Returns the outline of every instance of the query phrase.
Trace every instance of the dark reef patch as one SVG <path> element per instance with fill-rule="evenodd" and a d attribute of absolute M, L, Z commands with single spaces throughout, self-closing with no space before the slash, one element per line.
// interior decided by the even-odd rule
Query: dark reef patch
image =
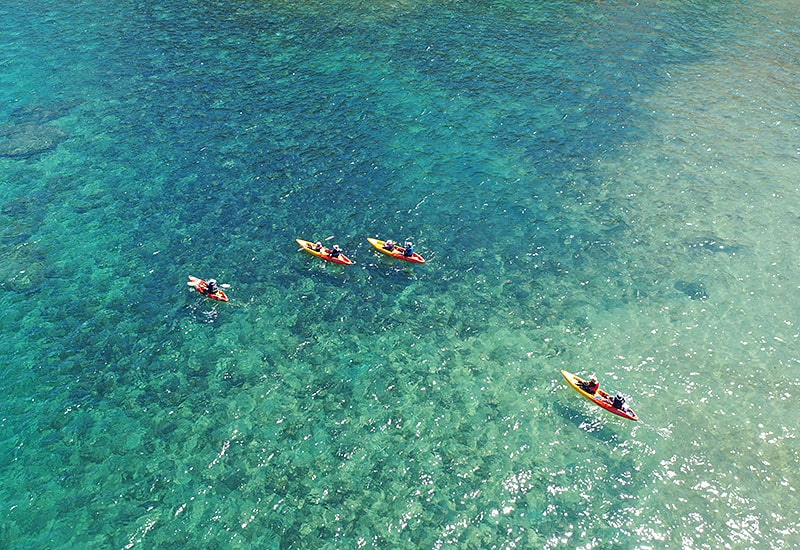
<path fill-rule="evenodd" d="M 701 252 L 716 253 L 722 252 L 731 255 L 736 255 L 742 251 L 742 247 L 738 245 L 728 243 L 720 239 L 714 237 L 710 237 L 687 243 L 687 245 L 690 249 Z"/>
<path fill-rule="evenodd" d="M 63 129 L 53 125 L 32 123 L 23 123 L 25 124 L 10 125 L 0 128 L 0 157 L 17 158 L 25 158 L 49 151 L 55 148 L 67 135 Z"/>
<path fill-rule="evenodd" d="M 690 282 L 682 280 L 678 280 L 674 285 L 675 289 L 683 293 L 694 300 L 705 300 L 709 295 L 705 285 L 701 282 Z"/>

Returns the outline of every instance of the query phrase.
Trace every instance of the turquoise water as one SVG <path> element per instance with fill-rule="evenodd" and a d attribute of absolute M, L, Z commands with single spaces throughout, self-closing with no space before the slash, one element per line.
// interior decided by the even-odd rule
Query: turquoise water
<path fill-rule="evenodd" d="M 0 304 L 4 310 L 0 423 L 0 548 L 790 548 L 800 546 L 796 396 L 800 393 L 800 201 L 800 17 L 793 2 L 372 2 L 24 2 L 12 0 L 0 6 Z M 604 388 L 629 394 L 641 421 L 630 423 L 590 405 L 564 384 L 559 370 L 598 375 Z M 429 262 L 418 267 L 381 256 L 365 240 L 369 237 L 412 239 Z M 357 264 L 343 268 L 298 252 L 295 237 L 338 243 Z M 228 304 L 209 302 L 184 284 L 190 274 L 230 283 Z"/>

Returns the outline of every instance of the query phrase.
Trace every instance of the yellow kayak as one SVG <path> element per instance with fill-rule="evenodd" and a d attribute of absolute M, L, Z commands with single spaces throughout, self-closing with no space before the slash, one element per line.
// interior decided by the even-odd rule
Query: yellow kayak
<path fill-rule="evenodd" d="M 415 252 L 411 255 L 407 257 L 404 253 L 404 247 L 397 245 L 392 245 L 391 247 L 387 247 L 386 242 L 375 238 L 367 238 L 368 242 L 375 248 L 381 252 L 395 258 L 400 259 L 414 263 L 425 263 L 425 260 L 422 256 Z"/>
<path fill-rule="evenodd" d="M 560 371 L 570 386 L 577 391 L 581 395 L 595 404 L 616 415 L 635 421 L 639 420 L 635 412 L 625 405 L 620 408 L 614 406 L 614 397 L 599 388 L 593 395 L 587 391 L 582 386 L 589 381 L 584 380 L 577 376 L 565 370 Z"/>
<path fill-rule="evenodd" d="M 317 250 L 314 243 L 298 238 L 295 240 L 304 250 L 316 256 L 328 261 L 345 265 L 351 265 L 355 263 L 343 254 L 333 255 L 332 256 L 333 250 L 322 246 L 321 250 Z"/>

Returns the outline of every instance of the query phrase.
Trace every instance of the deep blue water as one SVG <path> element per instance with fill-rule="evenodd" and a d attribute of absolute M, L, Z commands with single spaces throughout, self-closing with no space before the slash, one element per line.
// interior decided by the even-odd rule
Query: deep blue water
<path fill-rule="evenodd" d="M 798 393 L 798 177 L 800 19 L 790 2 L 527 2 L 483 3 L 33 2 L 0 6 L 0 303 L 3 308 L 0 547 L 8 548 L 117 547 L 258 548 L 792 548 L 799 543 L 795 397 Z M 598 375 L 604 388 L 629 394 L 642 421 L 633 424 L 591 406 L 563 383 L 559 370 Z M 370 236 L 412 241 L 429 262 L 416 267 L 379 255 L 365 240 Z M 295 237 L 340 244 L 356 265 L 339 267 L 296 250 Z M 231 303 L 212 303 L 184 285 L 189 274 L 225 282 Z"/>

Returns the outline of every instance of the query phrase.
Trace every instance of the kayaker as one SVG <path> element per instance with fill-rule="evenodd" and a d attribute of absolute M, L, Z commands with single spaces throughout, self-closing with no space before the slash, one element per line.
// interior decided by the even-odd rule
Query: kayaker
<path fill-rule="evenodd" d="M 334 245 L 332 249 L 329 251 L 329 255 L 334 258 L 338 257 L 342 252 L 341 248 L 338 245 Z"/>
<path fill-rule="evenodd" d="M 625 411 L 627 408 L 625 397 L 621 393 L 617 393 L 613 400 L 613 406 L 618 409 Z"/>
<path fill-rule="evenodd" d="M 410 240 L 405 242 L 405 247 L 403 251 L 403 255 L 407 257 L 413 256 L 414 252 L 414 249 L 413 244 Z"/>
<path fill-rule="evenodd" d="M 599 387 L 599 382 L 594 374 L 593 374 L 588 382 L 583 382 L 579 384 L 582 389 L 588 393 L 594 395 L 597 391 Z"/>
<path fill-rule="evenodd" d="M 323 247 L 322 243 L 318 241 L 312 246 L 313 250 L 317 251 L 318 252 L 322 252 L 324 247 Z"/>
<path fill-rule="evenodd" d="M 206 295 L 211 295 L 215 294 L 219 291 L 219 287 L 218 282 L 214 279 L 209 279 L 207 282 Z"/>
<path fill-rule="evenodd" d="M 393 240 L 387 240 L 384 244 L 383 248 L 390 252 L 394 250 L 395 246 L 395 244 Z"/>

